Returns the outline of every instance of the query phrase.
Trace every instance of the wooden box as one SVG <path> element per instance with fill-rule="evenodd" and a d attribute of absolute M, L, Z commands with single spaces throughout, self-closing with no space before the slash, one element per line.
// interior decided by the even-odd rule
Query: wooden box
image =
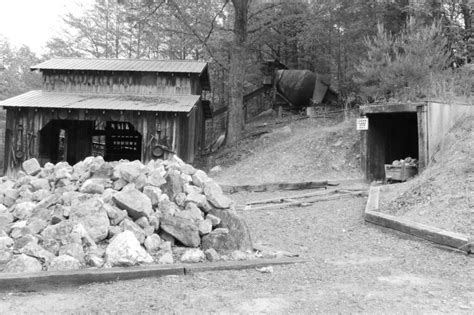
<path fill-rule="evenodd" d="M 412 177 L 416 175 L 418 171 L 416 166 L 410 166 L 404 165 L 398 166 L 394 166 L 390 164 L 385 164 L 385 179 L 386 181 L 391 180 L 401 181 L 405 181 Z"/>

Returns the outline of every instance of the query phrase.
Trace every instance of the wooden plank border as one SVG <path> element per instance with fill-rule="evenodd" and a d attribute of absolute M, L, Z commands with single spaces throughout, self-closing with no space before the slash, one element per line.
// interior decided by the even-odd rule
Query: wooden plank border
<path fill-rule="evenodd" d="M 116 281 L 119 280 L 129 280 L 148 277 L 158 277 L 170 275 L 184 275 L 184 267 L 181 265 L 154 265 L 152 266 L 147 266 L 120 268 L 98 269 L 87 269 L 64 271 L 46 271 L 34 273 L 0 273 L 0 292 L 11 291 L 35 291 L 78 286 L 92 283 Z"/>
<path fill-rule="evenodd" d="M 239 185 L 235 186 L 231 185 L 220 185 L 223 191 L 227 193 L 231 194 L 244 191 L 253 192 L 277 191 L 282 190 L 292 190 L 315 189 L 319 189 L 326 188 L 328 184 L 328 181 L 310 181 L 306 182 L 298 182 L 292 183 L 288 182 L 274 183 L 269 183 L 253 185 Z"/>
<path fill-rule="evenodd" d="M 262 267 L 278 265 L 287 265 L 292 264 L 305 263 L 309 260 L 302 258 L 276 258 L 274 259 L 258 259 L 243 261 L 227 261 L 207 263 L 191 264 L 185 265 L 185 274 L 191 274 L 201 272 L 211 271 L 232 270 L 239 270 L 260 268 Z"/>
<path fill-rule="evenodd" d="M 379 205 L 380 187 L 371 187 L 369 193 L 367 204 L 365 209 L 364 218 L 367 222 L 392 229 L 424 239 L 434 243 L 450 247 L 468 253 L 466 254 L 472 253 L 473 247 L 472 240 L 466 235 L 444 230 L 439 228 L 418 223 L 405 219 L 379 212 Z"/>
<path fill-rule="evenodd" d="M 262 267 L 274 265 L 284 265 L 300 263 L 306 263 L 308 260 L 300 258 L 277 258 L 273 259 L 259 259 L 243 261 L 224 261 L 208 263 L 184 264 L 156 265 L 135 267 L 100 269 L 86 269 L 66 271 L 47 271 L 35 273 L 0 273 L 0 292 L 53 290 L 61 288 L 72 287 L 94 283 L 107 282 L 122 280 L 130 280 L 142 278 L 157 277 L 172 275 L 183 275 L 209 271 L 234 270 L 252 269 Z"/>

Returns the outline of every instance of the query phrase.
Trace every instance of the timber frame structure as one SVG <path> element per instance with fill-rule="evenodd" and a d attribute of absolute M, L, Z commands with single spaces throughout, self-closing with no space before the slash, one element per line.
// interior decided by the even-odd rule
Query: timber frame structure
<path fill-rule="evenodd" d="M 447 103 L 436 101 L 429 101 L 417 103 L 399 103 L 368 105 L 360 107 L 360 115 L 369 118 L 369 129 L 361 132 L 361 167 L 368 181 L 381 180 L 385 178 L 384 164 L 390 164 L 397 159 L 403 159 L 409 156 L 418 160 L 418 172 L 422 171 L 428 166 L 436 152 L 443 148 L 445 135 L 461 118 L 474 115 L 474 104 L 465 104 Z"/>
<path fill-rule="evenodd" d="M 8 173 L 19 169 L 22 161 L 33 157 L 38 159 L 41 163 L 67 161 L 71 166 L 88 156 L 99 155 L 110 161 L 124 159 L 133 160 L 137 159 L 145 163 L 153 159 L 166 157 L 168 153 L 176 153 L 187 162 L 192 163 L 199 149 L 204 146 L 205 134 L 205 119 L 209 112 L 209 102 L 204 99 L 210 86 L 207 62 L 182 60 L 178 61 L 146 60 L 61 58 L 50 60 L 30 68 L 42 72 L 43 82 L 42 90 L 31 91 L 0 102 L 7 112 L 6 125 L 4 170 Z"/>

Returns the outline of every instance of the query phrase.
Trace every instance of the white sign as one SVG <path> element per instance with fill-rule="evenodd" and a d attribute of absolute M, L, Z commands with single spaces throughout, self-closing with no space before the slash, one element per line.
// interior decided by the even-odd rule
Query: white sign
<path fill-rule="evenodd" d="M 365 118 L 358 118 L 356 124 L 356 129 L 359 130 L 368 130 L 369 128 L 369 122 L 368 118 L 364 117 Z"/>

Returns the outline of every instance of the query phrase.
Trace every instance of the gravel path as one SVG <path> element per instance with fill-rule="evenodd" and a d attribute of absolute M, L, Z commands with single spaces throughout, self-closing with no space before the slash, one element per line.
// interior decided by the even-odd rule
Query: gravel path
<path fill-rule="evenodd" d="M 303 208 L 242 212 L 252 231 L 254 240 L 269 244 L 274 247 L 297 253 L 311 261 L 305 264 L 273 267 L 274 273 L 261 273 L 255 270 L 214 272 L 209 272 L 183 277 L 172 276 L 160 278 L 91 285 L 73 289 L 57 291 L 5 294 L 0 294 L 0 314 L 23 313 L 35 314 L 40 313 L 173 313 L 177 314 L 228 313 L 319 313 L 323 314 L 334 313 L 429 313 L 474 314 L 474 261 L 472 257 L 446 251 L 427 243 L 364 223 L 362 216 L 366 198 L 353 198 L 319 203 Z"/>

